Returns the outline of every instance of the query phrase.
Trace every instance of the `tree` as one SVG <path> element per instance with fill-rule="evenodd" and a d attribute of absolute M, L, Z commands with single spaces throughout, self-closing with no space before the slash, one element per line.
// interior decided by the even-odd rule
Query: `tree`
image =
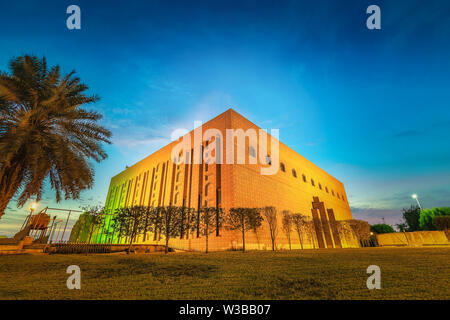
<path fill-rule="evenodd" d="M 374 224 L 376 225 L 371 225 L 370 228 L 371 231 L 376 233 L 379 234 L 387 233 L 391 233 L 395 232 L 391 225 L 385 224 Z"/>
<path fill-rule="evenodd" d="M 159 207 L 159 213 L 157 216 L 160 221 L 161 222 L 156 224 L 160 226 L 161 230 L 165 237 L 165 253 L 168 254 L 168 247 L 170 238 L 173 238 L 180 235 L 180 226 L 182 219 L 181 220 L 182 212 L 183 207 L 167 206 Z"/>
<path fill-rule="evenodd" d="M 90 217 L 88 213 L 89 212 L 83 212 L 78 218 L 76 222 L 72 228 L 70 235 L 69 242 L 86 242 L 89 237 L 90 227 Z"/>
<path fill-rule="evenodd" d="M 275 248 L 275 243 L 278 232 L 277 217 L 277 211 L 275 207 L 269 206 L 262 209 L 264 217 L 267 222 L 269 226 L 270 236 L 271 237 L 272 249 L 274 252 Z"/>
<path fill-rule="evenodd" d="M 291 245 L 291 229 L 292 231 L 293 220 L 290 211 L 286 210 L 285 210 L 281 213 L 283 214 L 282 221 L 282 229 L 285 234 L 286 234 L 288 241 L 289 245 L 289 249 L 292 250 Z"/>
<path fill-rule="evenodd" d="M 92 242 L 91 241 L 92 236 L 95 230 L 103 221 L 105 215 L 105 211 L 104 207 L 98 206 L 89 206 L 91 207 L 86 207 L 82 209 L 84 210 L 87 215 L 86 219 L 86 223 L 89 223 L 89 230 L 88 243 Z"/>
<path fill-rule="evenodd" d="M 403 208 L 405 209 L 401 210 L 403 211 L 402 216 L 403 214 L 403 223 L 407 225 L 406 231 L 410 232 L 414 231 L 418 231 L 421 230 L 419 220 L 421 212 L 420 207 L 416 205 L 410 205 L 412 206 L 408 209 Z"/>
<path fill-rule="evenodd" d="M 261 226 L 263 218 L 261 216 L 260 209 L 256 208 L 252 208 L 236 207 L 229 210 L 225 218 L 226 224 L 227 224 L 226 228 L 229 230 L 239 230 L 242 232 L 243 252 L 245 252 L 245 232 L 251 230 L 255 230 Z"/>
<path fill-rule="evenodd" d="M 195 232 L 197 224 L 196 221 L 198 217 L 198 216 L 195 209 L 194 208 L 182 207 L 181 212 L 180 234 L 180 238 L 183 239 L 184 237 L 189 240 L 189 236 L 194 230 Z"/>
<path fill-rule="evenodd" d="M 303 231 L 307 228 L 308 224 L 308 219 L 306 216 L 299 213 L 296 213 L 292 215 L 292 222 L 296 231 L 298 235 L 301 247 L 302 250 L 303 248 Z"/>
<path fill-rule="evenodd" d="M 129 245 L 127 251 L 128 255 L 131 250 L 133 241 L 134 241 L 136 236 L 144 230 L 145 224 L 145 220 L 148 219 L 148 214 L 151 213 L 151 208 L 142 206 L 134 206 L 132 207 L 118 208 L 115 213 L 113 220 L 113 229 L 119 231 L 119 237 L 126 236 L 129 240 Z"/>
<path fill-rule="evenodd" d="M 65 199 L 78 199 L 81 191 L 92 187 L 95 175 L 88 159 L 99 162 L 108 156 L 101 146 L 101 142 L 110 143 L 111 132 L 97 123 L 102 117 L 98 112 L 84 110 L 83 106 L 99 100 L 97 96 L 87 96 L 84 92 L 89 88 L 80 82 L 73 71 L 66 75 L 61 76 L 59 66 L 48 68 L 46 59 L 26 55 L 11 60 L 9 65 L 10 73 L 0 73 L 0 218 L 4 213 L 5 209 L 12 198 L 20 189 L 21 192 L 17 201 L 18 207 L 23 206 L 30 197 L 35 196 L 37 201 L 41 198 L 45 179 L 49 179 L 51 187 L 55 190 L 57 203 L 61 200 L 63 192 Z"/>
<path fill-rule="evenodd" d="M 208 244 L 209 234 L 215 231 L 218 223 L 220 229 L 222 222 L 222 213 L 219 207 L 219 221 L 216 221 L 217 219 L 217 208 L 213 207 L 203 207 L 200 209 L 199 222 L 199 229 L 200 235 L 205 236 L 206 246 L 205 252 L 208 253 Z"/>
<path fill-rule="evenodd" d="M 368 222 L 363 220 L 352 219 L 350 220 L 346 220 L 350 226 L 356 237 L 357 237 L 360 242 L 369 240 L 370 236 L 370 226 Z"/>

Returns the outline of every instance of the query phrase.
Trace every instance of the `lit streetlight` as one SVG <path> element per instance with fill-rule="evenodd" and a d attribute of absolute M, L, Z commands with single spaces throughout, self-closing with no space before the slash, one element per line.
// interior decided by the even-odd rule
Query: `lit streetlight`
<path fill-rule="evenodd" d="M 26 217 L 22 226 L 20 230 L 21 230 L 29 223 L 33 213 L 37 206 L 37 203 L 36 202 L 32 202 L 29 209 L 30 209 L 30 214 Z"/>
<path fill-rule="evenodd" d="M 413 194 L 412 197 L 414 199 L 415 199 L 420 209 L 421 211 L 422 209 L 422 208 L 418 199 L 418 198 L 417 194 Z"/>

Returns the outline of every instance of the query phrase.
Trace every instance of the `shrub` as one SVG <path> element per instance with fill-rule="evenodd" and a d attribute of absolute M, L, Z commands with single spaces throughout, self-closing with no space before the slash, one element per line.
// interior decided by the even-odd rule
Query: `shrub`
<path fill-rule="evenodd" d="M 379 234 L 387 233 L 391 233 L 395 232 L 391 225 L 385 224 L 374 224 L 376 225 L 371 225 L 370 228 L 371 231 L 376 233 Z"/>
<path fill-rule="evenodd" d="M 437 230 L 445 230 L 450 229 L 450 216 L 436 216 L 434 217 L 433 218 L 433 224 Z"/>
<path fill-rule="evenodd" d="M 436 227 L 433 222 L 433 218 L 439 216 L 450 216 L 450 207 L 444 207 L 436 208 L 436 207 L 432 209 L 425 209 L 420 212 L 420 216 L 419 220 L 420 224 L 420 228 L 423 230 L 436 230 Z"/>

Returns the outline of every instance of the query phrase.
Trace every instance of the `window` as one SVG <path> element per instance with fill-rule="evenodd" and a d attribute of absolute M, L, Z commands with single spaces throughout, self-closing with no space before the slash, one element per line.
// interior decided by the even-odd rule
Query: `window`
<path fill-rule="evenodd" d="M 209 171 L 208 170 L 208 163 L 205 163 L 205 172 Z"/>
<path fill-rule="evenodd" d="M 284 163 L 280 163 L 280 167 L 281 171 L 285 172 L 286 171 Z"/>
<path fill-rule="evenodd" d="M 180 172 L 178 172 L 176 176 L 176 182 L 180 181 L 179 180 Z"/>
<path fill-rule="evenodd" d="M 345 203 L 345 199 L 343 195 L 342 194 L 342 199 Z"/>
<path fill-rule="evenodd" d="M 271 165 L 272 163 L 270 155 L 267 155 L 266 158 L 266 163 L 267 165 Z"/>
<path fill-rule="evenodd" d="M 294 169 L 292 169 L 292 174 L 296 179 L 297 177 L 296 170 Z"/>
<path fill-rule="evenodd" d="M 206 184 L 205 189 L 205 197 L 209 196 L 208 195 L 209 184 L 210 183 Z"/>
<path fill-rule="evenodd" d="M 306 182 L 307 182 L 305 174 L 302 174 L 303 181 Z"/>
<path fill-rule="evenodd" d="M 254 157 L 256 157 L 256 152 L 254 147 L 253 146 L 249 146 L 249 156 Z"/>
<path fill-rule="evenodd" d="M 326 192 L 329 193 L 328 187 L 325 187 Z"/>
<path fill-rule="evenodd" d="M 315 186 L 315 183 L 313 179 L 311 179 L 311 182 L 312 186 Z"/>
<path fill-rule="evenodd" d="M 335 191 L 331 190 L 332 195 L 335 196 L 334 192 Z"/>
<path fill-rule="evenodd" d="M 340 199 L 340 196 L 338 192 L 337 194 L 337 198 Z"/>
<path fill-rule="evenodd" d="M 319 183 L 318 185 L 320 190 L 322 190 L 322 185 Z"/>
<path fill-rule="evenodd" d="M 178 197 L 178 193 L 176 193 L 174 199 L 174 204 L 177 204 Z"/>

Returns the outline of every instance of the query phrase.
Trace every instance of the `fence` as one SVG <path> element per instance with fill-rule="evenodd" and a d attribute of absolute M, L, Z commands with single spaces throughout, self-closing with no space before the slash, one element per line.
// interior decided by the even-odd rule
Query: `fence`
<path fill-rule="evenodd" d="M 94 253 L 105 253 L 122 252 L 128 250 L 129 244 L 99 244 L 77 243 L 54 243 L 56 244 L 47 245 L 44 252 L 55 254 L 71 254 Z M 133 252 L 145 253 L 156 252 L 164 251 L 165 247 L 161 245 L 151 245 L 133 244 L 131 250 Z"/>
<path fill-rule="evenodd" d="M 408 246 L 412 247 L 427 246 L 446 246 L 450 245 L 450 243 L 444 231 L 418 231 L 416 232 L 411 232 L 379 234 L 377 235 L 377 239 L 380 246 Z"/>

